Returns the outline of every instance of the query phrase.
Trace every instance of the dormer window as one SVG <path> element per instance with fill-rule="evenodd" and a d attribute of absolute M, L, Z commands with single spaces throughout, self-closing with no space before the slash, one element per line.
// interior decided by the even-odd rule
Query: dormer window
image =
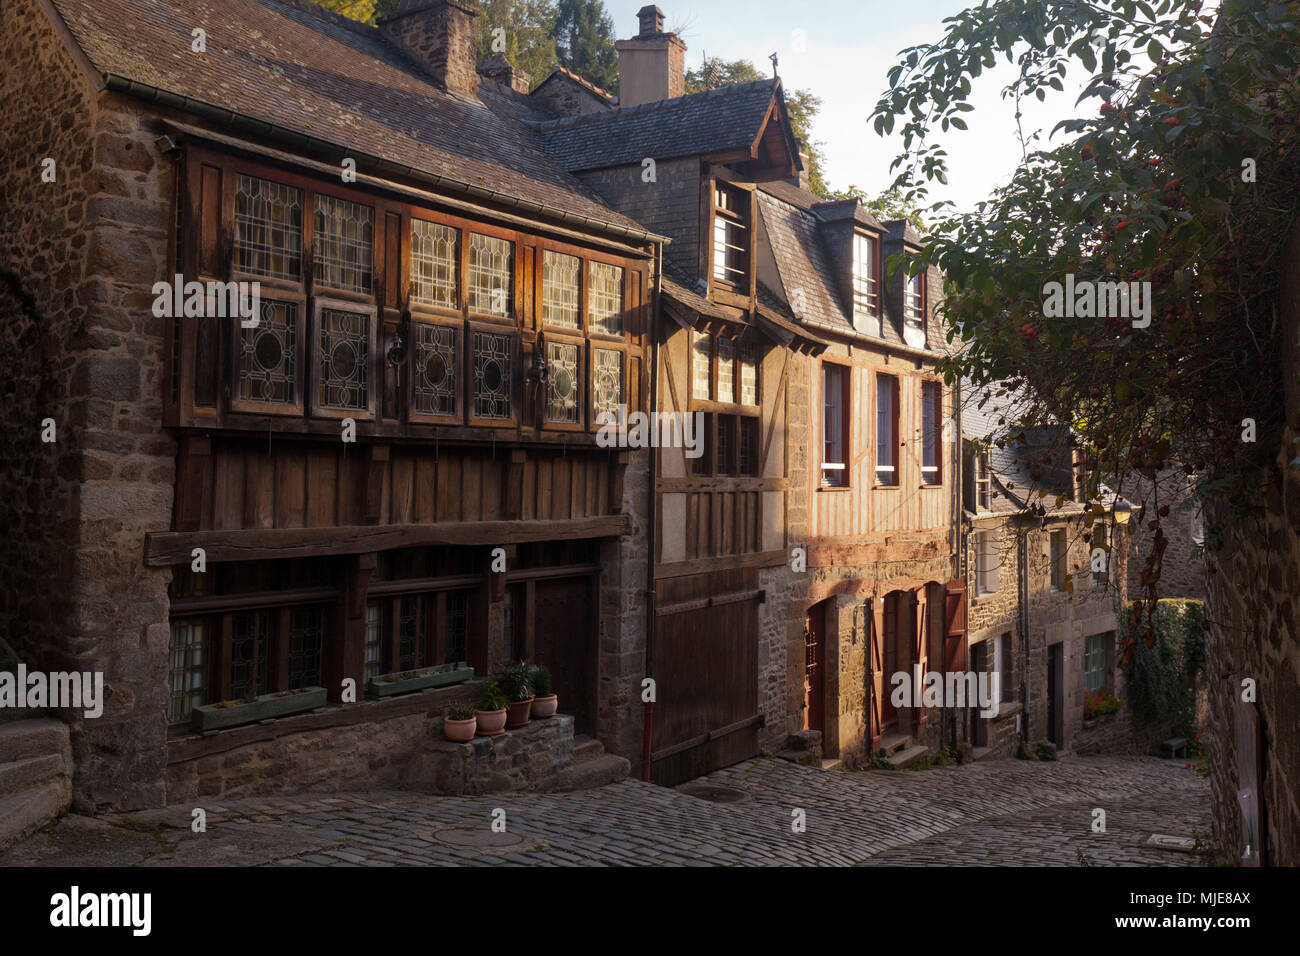
<path fill-rule="evenodd" d="M 914 328 L 923 328 L 925 315 L 925 289 L 926 273 L 924 270 L 909 278 L 906 287 L 904 309 L 906 322 Z"/>
<path fill-rule="evenodd" d="M 856 315 L 879 316 L 878 260 L 879 244 L 875 237 L 855 233 L 853 239 L 853 285 L 854 311 Z"/>
<path fill-rule="evenodd" d="M 712 274 L 714 279 L 747 291 L 749 284 L 750 220 L 750 195 L 747 191 L 717 182 L 714 188 L 713 217 L 713 261 Z"/>

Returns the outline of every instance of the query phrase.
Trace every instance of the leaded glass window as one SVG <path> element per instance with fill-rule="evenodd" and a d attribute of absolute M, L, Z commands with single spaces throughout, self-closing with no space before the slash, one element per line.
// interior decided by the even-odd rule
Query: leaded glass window
<path fill-rule="evenodd" d="M 756 345 L 752 343 L 744 343 L 739 347 L 740 367 L 740 403 L 746 405 L 758 405 L 758 376 L 757 372 L 758 350 Z"/>
<path fill-rule="evenodd" d="M 296 188 L 242 174 L 237 176 L 235 197 L 234 232 L 234 268 L 237 272 L 298 281 L 301 277 L 302 213 L 302 192 Z"/>
<path fill-rule="evenodd" d="M 579 349 L 577 345 L 551 342 L 546 344 L 549 370 L 548 385 L 547 419 L 552 422 L 574 424 L 579 422 L 580 377 L 579 372 Z"/>
<path fill-rule="evenodd" d="M 194 706 L 203 704 L 205 700 L 206 634 L 206 623 L 201 620 L 181 620 L 172 623 L 170 647 L 171 664 L 170 669 L 170 693 L 168 713 L 169 722 L 188 719 Z"/>
<path fill-rule="evenodd" d="M 230 667 L 230 695 L 232 700 L 250 699 L 267 692 L 268 680 L 269 614 L 265 611 L 253 611 L 234 615 Z"/>
<path fill-rule="evenodd" d="M 474 415 L 479 418 L 490 419 L 510 419 L 512 415 L 511 394 L 511 365 L 512 339 L 509 335 L 475 332 L 473 336 L 474 360 Z"/>
<path fill-rule="evenodd" d="M 423 666 L 425 659 L 425 640 L 422 599 L 418 596 L 407 596 L 399 599 L 398 640 L 398 671 L 404 671 Z"/>
<path fill-rule="evenodd" d="M 433 324 L 421 323 L 416 325 L 415 376 L 414 388 L 415 410 L 420 413 L 452 416 L 457 414 L 457 370 L 460 334 L 457 329 Z"/>
<path fill-rule="evenodd" d="M 592 261 L 589 265 L 588 314 L 590 330 L 613 335 L 623 335 L 623 269 L 618 266 Z"/>
<path fill-rule="evenodd" d="M 697 332 L 692 332 L 693 351 L 692 364 L 692 397 L 699 399 L 708 400 L 710 396 L 712 353 L 712 344 L 710 336 Z"/>
<path fill-rule="evenodd" d="M 313 250 L 314 276 L 317 282 L 335 288 L 368 294 L 371 290 L 373 239 L 372 211 L 370 207 L 319 194 L 316 197 L 314 246 Z"/>
<path fill-rule="evenodd" d="M 716 400 L 725 403 L 735 403 L 736 399 L 735 388 L 735 344 L 732 340 L 725 337 L 720 337 L 717 342 L 718 352 L 718 379 L 717 386 L 718 392 Z"/>
<path fill-rule="evenodd" d="M 383 605 L 379 603 L 369 603 L 366 610 L 365 639 L 365 654 L 364 675 L 367 680 L 381 675 L 383 638 Z"/>
<path fill-rule="evenodd" d="M 320 313 L 320 370 L 317 401 L 321 408 L 353 410 L 368 410 L 368 381 L 370 317 L 366 314 L 323 308 Z"/>
<path fill-rule="evenodd" d="M 579 280 L 581 259 L 573 256 L 546 250 L 543 255 L 543 289 L 542 296 L 543 318 L 547 323 L 575 329 L 579 327 Z"/>
<path fill-rule="evenodd" d="M 260 322 L 256 327 L 240 329 L 241 348 L 238 363 L 238 396 L 241 401 L 272 404 L 293 404 L 296 399 L 296 369 L 298 306 L 293 303 L 262 300 Z"/>
<path fill-rule="evenodd" d="M 467 661 L 467 646 L 469 611 L 469 594 L 465 591 L 451 591 L 446 594 L 445 615 L 445 655 L 443 663 L 460 663 Z"/>
<path fill-rule="evenodd" d="M 324 627 L 324 614 L 321 608 L 293 608 L 290 612 L 288 686 L 290 690 L 321 685 L 321 663 Z"/>
<path fill-rule="evenodd" d="M 412 229 L 410 263 L 411 281 L 410 294 L 412 302 L 451 309 L 457 308 L 458 260 L 458 231 L 452 227 L 412 218 Z"/>
<path fill-rule="evenodd" d="M 593 409 L 598 421 L 600 415 L 605 414 L 617 417 L 618 407 L 622 400 L 622 354 L 616 350 L 596 349 L 594 353 L 594 386 Z"/>
<path fill-rule="evenodd" d="M 473 311 L 486 314 L 505 316 L 510 315 L 512 283 L 512 244 L 508 241 L 471 232 L 469 243 L 469 308 Z"/>

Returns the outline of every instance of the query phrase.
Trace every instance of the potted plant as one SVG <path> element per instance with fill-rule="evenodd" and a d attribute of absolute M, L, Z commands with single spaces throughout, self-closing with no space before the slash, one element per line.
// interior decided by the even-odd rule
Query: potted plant
<path fill-rule="evenodd" d="M 508 716 L 506 724 L 507 729 L 526 726 L 529 722 L 532 703 L 534 698 L 531 669 L 525 661 L 521 660 L 515 664 L 507 665 L 503 673 L 501 686 L 508 699 Z"/>
<path fill-rule="evenodd" d="M 504 733 L 507 714 L 507 698 L 496 681 L 488 680 L 484 687 L 484 696 L 474 714 L 477 721 L 477 734 L 485 736 L 495 736 Z"/>
<path fill-rule="evenodd" d="M 443 728 L 446 739 L 453 742 L 468 742 L 475 736 L 477 721 L 473 708 L 465 704 L 450 705 L 446 710 Z"/>
<path fill-rule="evenodd" d="M 531 677 L 533 690 L 535 697 L 532 704 L 531 717 L 538 719 L 544 719 L 552 717 L 556 713 L 558 706 L 558 696 L 553 692 L 550 672 L 545 666 L 538 666 L 532 673 Z"/>

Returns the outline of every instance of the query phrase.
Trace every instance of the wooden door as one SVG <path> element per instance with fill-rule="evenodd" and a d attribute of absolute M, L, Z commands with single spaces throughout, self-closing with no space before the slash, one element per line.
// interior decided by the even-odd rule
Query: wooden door
<path fill-rule="evenodd" d="M 657 583 L 652 669 L 657 691 L 651 745 L 651 776 L 655 783 L 670 786 L 757 755 L 759 722 L 758 693 L 758 606 L 763 594 L 757 587 L 757 569 L 745 568 L 671 578 Z"/>
<path fill-rule="evenodd" d="M 868 598 L 865 607 L 867 626 L 867 697 L 868 731 L 870 738 L 870 754 L 875 755 L 879 748 L 883 733 L 884 719 L 884 656 L 882 644 L 882 599 L 878 598 Z"/>
<path fill-rule="evenodd" d="M 811 609 L 806 616 L 805 633 L 804 730 L 815 730 L 823 734 L 823 748 L 825 748 L 825 674 L 824 665 L 827 603 L 822 603 Z"/>
<path fill-rule="evenodd" d="M 928 647 L 927 643 L 928 625 L 928 603 L 926 599 L 925 586 L 920 586 L 909 594 L 912 617 L 910 623 L 911 652 L 910 671 L 913 677 L 913 692 L 919 697 L 923 688 L 928 666 Z M 927 708 L 924 706 L 914 707 L 914 732 L 918 738 L 924 733 L 927 723 Z"/>
<path fill-rule="evenodd" d="M 535 582 L 533 634 L 535 662 L 547 667 L 551 671 L 554 692 L 558 695 L 560 712 L 573 715 L 575 734 L 595 734 L 595 682 L 592 677 L 596 673 L 595 588 L 592 576 L 570 578 L 540 579 Z"/>

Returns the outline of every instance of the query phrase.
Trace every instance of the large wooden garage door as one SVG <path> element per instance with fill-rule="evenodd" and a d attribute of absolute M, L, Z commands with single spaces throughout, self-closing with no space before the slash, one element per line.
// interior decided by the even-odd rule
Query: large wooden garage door
<path fill-rule="evenodd" d="M 758 753 L 758 605 L 761 599 L 756 569 L 738 569 L 664 580 L 657 583 L 653 667 L 657 696 L 652 737 L 651 776 L 656 783 L 670 786 L 754 756 Z"/>

